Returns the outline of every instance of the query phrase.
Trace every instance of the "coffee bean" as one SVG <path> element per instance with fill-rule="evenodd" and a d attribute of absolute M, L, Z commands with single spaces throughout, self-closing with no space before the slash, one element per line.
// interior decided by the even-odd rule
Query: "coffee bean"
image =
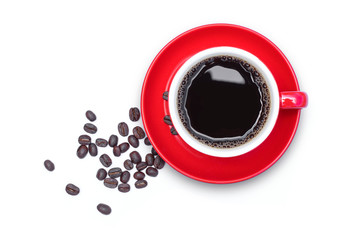
<path fill-rule="evenodd" d="M 139 189 L 144 188 L 147 186 L 147 181 L 145 180 L 139 180 L 135 182 L 135 187 Z"/>
<path fill-rule="evenodd" d="M 115 168 L 113 168 L 108 171 L 108 174 L 110 178 L 117 178 L 121 176 L 122 172 L 121 168 L 117 167 Z"/>
<path fill-rule="evenodd" d="M 139 141 L 134 135 L 130 135 L 128 138 L 128 141 L 131 146 L 135 148 L 137 148 L 139 145 Z"/>
<path fill-rule="evenodd" d="M 122 153 L 126 152 L 129 148 L 130 147 L 129 143 L 125 142 L 123 144 L 122 142 L 119 146 L 121 153 Z"/>
<path fill-rule="evenodd" d="M 133 168 L 133 163 L 129 160 L 125 160 L 124 163 L 124 168 L 128 170 L 134 169 Z"/>
<path fill-rule="evenodd" d="M 140 110 L 138 108 L 134 107 L 135 108 L 130 108 L 129 113 L 129 117 L 131 121 L 135 121 L 134 122 L 139 120 L 140 116 Z"/>
<path fill-rule="evenodd" d="M 153 154 L 150 153 L 145 156 L 145 160 L 147 164 L 147 166 L 152 166 L 154 163 L 154 158 Z"/>
<path fill-rule="evenodd" d="M 126 136 L 129 134 L 129 130 L 128 125 L 124 122 L 122 122 L 118 124 L 118 130 L 120 135 L 125 137 Z"/>
<path fill-rule="evenodd" d="M 97 138 L 96 141 L 95 140 L 97 146 L 102 147 L 106 147 L 108 144 L 107 140 L 106 140 L 102 138 Z"/>
<path fill-rule="evenodd" d="M 90 143 L 89 148 L 89 152 L 91 156 L 97 156 L 98 152 L 97 147 L 94 143 Z"/>
<path fill-rule="evenodd" d="M 45 168 L 49 171 L 52 171 L 56 168 L 55 167 L 53 162 L 49 160 L 45 160 L 44 163 Z"/>
<path fill-rule="evenodd" d="M 109 139 L 109 146 L 112 147 L 116 146 L 118 143 L 118 137 L 115 135 L 111 135 Z"/>
<path fill-rule="evenodd" d="M 97 210 L 101 213 L 105 215 L 109 215 L 111 213 L 111 209 L 108 205 L 100 203 L 100 204 L 97 205 Z"/>
<path fill-rule="evenodd" d="M 164 160 L 159 157 L 161 156 L 156 156 L 154 162 L 154 167 L 158 169 L 162 169 L 164 167 L 165 163 L 165 162 Z"/>
<path fill-rule="evenodd" d="M 88 152 L 88 148 L 84 145 L 80 145 L 78 149 L 77 150 L 77 155 L 80 159 L 84 158 L 87 154 Z"/>
<path fill-rule="evenodd" d="M 121 183 L 120 185 L 119 183 L 118 189 L 119 191 L 125 193 L 130 191 L 130 185 L 126 183 Z"/>
<path fill-rule="evenodd" d="M 121 150 L 119 146 L 115 146 L 114 148 L 113 146 L 113 152 L 114 156 L 119 157 L 121 154 Z"/>
<path fill-rule="evenodd" d="M 151 144 L 151 143 L 148 138 L 147 136 L 144 140 L 144 144 L 148 146 L 152 145 Z"/>
<path fill-rule="evenodd" d="M 90 110 L 86 111 L 86 115 L 85 113 L 87 119 L 92 122 L 96 120 L 96 115 Z"/>
<path fill-rule="evenodd" d="M 155 177 L 158 175 L 158 170 L 156 168 L 152 167 L 148 167 L 146 170 L 146 173 L 148 176 Z"/>
<path fill-rule="evenodd" d="M 110 157 L 106 154 L 102 154 L 99 159 L 103 166 L 108 167 L 112 165 L 112 161 Z"/>
<path fill-rule="evenodd" d="M 137 164 L 141 162 L 141 155 L 136 151 L 134 151 L 129 154 L 129 155 L 132 162 L 132 163 Z"/>
<path fill-rule="evenodd" d="M 99 169 L 98 170 L 96 176 L 98 180 L 104 180 L 106 178 L 107 174 L 106 170 L 102 168 L 101 168 Z"/>
<path fill-rule="evenodd" d="M 105 178 L 104 181 L 104 185 L 109 188 L 116 188 L 118 185 L 118 181 L 116 179 L 110 178 Z"/>
<path fill-rule="evenodd" d="M 172 125 L 172 123 L 171 119 L 169 115 L 166 115 L 163 119 L 164 122 L 169 125 Z"/>
<path fill-rule="evenodd" d="M 79 194 L 80 190 L 78 187 L 72 184 L 67 184 L 65 189 L 66 191 L 69 195 L 73 195 L 74 196 Z"/>
<path fill-rule="evenodd" d="M 133 175 L 134 179 L 139 180 L 141 180 L 145 178 L 145 174 L 143 172 L 137 171 L 139 172 L 135 172 Z"/>
<path fill-rule="evenodd" d="M 166 90 L 163 94 L 162 98 L 167 101 L 168 101 L 168 96 L 169 92 L 167 91 Z"/>
<path fill-rule="evenodd" d="M 91 134 L 95 134 L 97 131 L 97 127 L 94 125 L 90 123 L 86 123 L 83 128 L 84 128 L 85 131 Z"/>
<path fill-rule="evenodd" d="M 152 146 L 151 152 L 154 156 L 158 155 L 158 154 L 154 148 Z"/>
<path fill-rule="evenodd" d="M 80 136 L 79 136 L 78 140 L 79 144 L 84 145 L 89 145 L 91 142 L 91 137 L 87 135 L 82 135 Z"/>
<path fill-rule="evenodd" d="M 145 162 L 141 162 L 136 165 L 136 169 L 139 171 L 143 170 L 147 167 L 147 163 Z"/>
<path fill-rule="evenodd" d="M 178 135 L 178 134 L 174 127 L 171 127 L 170 131 L 172 135 Z"/>
<path fill-rule="evenodd" d="M 122 183 L 127 183 L 129 181 L 130 177 L 130 173 L 127 171 L 125 171 L 121 173 L 120 180 Z"/>
<path fill-rule="evenodd" d="M 145 137 L 145 133 L 143 129 L 141 127 L 137 126 L 138 127 L 133 128 L 133 135 L 138 139 L 143 139 Z"/>

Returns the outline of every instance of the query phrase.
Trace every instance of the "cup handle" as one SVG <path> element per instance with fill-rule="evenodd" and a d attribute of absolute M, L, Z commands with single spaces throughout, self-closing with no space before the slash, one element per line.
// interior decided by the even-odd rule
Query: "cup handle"
<path fill-rule="evenodd" d="M 308 97 L 306 93 L 305 92 L 295 91 L 286 91 L 280 93 L 280 98 L 281 102 L 280 104 L 280 108 L 285 109 L 301 109 L 307 106 L 308 102 Z"/>

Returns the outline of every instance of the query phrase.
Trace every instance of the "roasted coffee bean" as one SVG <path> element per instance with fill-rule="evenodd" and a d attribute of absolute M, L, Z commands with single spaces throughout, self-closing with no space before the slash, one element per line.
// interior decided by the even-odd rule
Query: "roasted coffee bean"
<path fill-rule="evenodd" d="M 117 178 L 121 176 L 122 172 L 121 168 L 117 167 L 115 168 L 113 168 L 108 171 L 108 176 L 111 178 Z"/>
<path fill-rule="evenodd" d="M 80 159 L 84 158 L 87 154 L 88 152 L 88 148 L 84 145 L 80 145 L 78 149 L 77 150 L 77 155 Z"/>
<path fill-rule="evenodd" d="M 121 154 L 121 150 L 119 146 L 115 146 L 114 148 L 113 146 L 113 152 L 114 156 L 119 157 Z"/>
<path fill-rule="evenodd" d="M 101 213 L 105 215 L 109 215 L 111 213 L 111 209 L 108 205 L 101 203 L 97 205 L 97 210 Z"/>
<path fill-rule="evenodd" d="M 110 157 L 106 154 L 102 154 L 99 159 L 103 166 L 108 167 L 112 165 L 112 161 Z"/>
<path fill-rule="evenodd" d="M 83 128 L 85 131 L 91 134 L 95 134 L 97 131 L 97 127 L 94 125 L 90 123 L 86 123 Z"/>
<path fill-rule="evenodd" d="M 155 177 L 158 175 L 158 170 L 156 168 L 152 167 L 148 167 L 146 170 L 146 173 L 148 176 Z"/>
<path fill-rule="evenodd" d="M 80 136 L 79 136 L 78 140 L 79 144 L 84 145 L 89 145 L 91 142 L 91 137 L 87 135 L 82 135 Z"/>
<path fill-rule="evenodd" d="M 49 171 L 52 171 L 56 168 L 55 167 L 53 162 L 49 160 L 45 160 L 44 163 L 45 168 Z"/>
<path fill-rule="evenodd" d="M 148 138 L 147 136 L 144 140 L 144 144 L 148 146 L 152 145 L 151 144 L 151 143 Z"/>
<path fill-rule="evenodd" d="M 154 162 L 154 167 L 158 169 L 162 169 L 164 167 L 165 163 L 165 162 L 164 160 L 159 157 L 161 156 L 156 156 Z"/>
<path fill-rule="evenodd" d="M 124 168 L 128 170 L 134 169 L 133 168 L 133 163 L 129 160 L 125 160 L 124 163 Z"/>
<path fill-rule="evenodd" d="M 128 138 L 128 141 L 131 146 L 135 148 L 137 148 L 139 145 L 139 141 L 134 135 L 130 135 Z"/>
<path fill-rule="evenodd" d="M 104 181 L 104 185 L 109 188 L 116 188 L 118 185 L 118 181 L 116 179 L 110 178 L 105 178 Z"/>
<path fill-rule="evenodd" d="M 141 127 L 137 126 L 138 127 L 133 128 L 133 135 L 138 139 L 143 139 L 145 137 L 145 133 L 143 129 Z"/>
<path fill-rule="evenodd" d="M 110 147 L 114 147 L 115 146 L 118 144 L 118 137 L 115 135 L 111 135 L 108 142 Z"/>
<path fill-rule="evenodd" d="M 134 107 L 135 108 L 130 108 L 129 113 L 129 117 L 131 121 L 135 121 L 134 122 L 139 120 L 140 116 L 140 110 L 138 108 Z"/>
<path fill-rule="evenodd" d="M 152 146 L 151 152 L 154 156 L 158 155 L 158 154 L 154 148 Z"/>
<path fill-rule="evenodd" d="M 171 127 L 170 131 L 172 135 L 178 135 L 178 134 L 174 127 Z"/>
<path fill-rule="evenodd" d="M 99 169 L 98 170 L 96 176 L 98 180 L 104 180 L 106 178 L 107 174 L 106 170 L 102 168 L 101 168 Z"/>
<path fill-rule="evenodd" d="M 141 155 L 136 151 L 134 151 L 129 154 L 129 155 L 132 162 L 132 163 L 137 164 L 141 162 Z"/>
<path fill-rule="evenodd" d="M 144 188 L 147 186 L 147 181 L 145 180 L 139 180 L 135 182 L 135 187 L 139 189 Z"/>
<path fill-rule="evenodd" d="M 129 143 L 125 142 L 123 144 L 122 142 L 119 146 L 121 153 L 122 153 L 126 152 L 129 148 L 130 147 Z"/>
<path fill-rule="evenodd" d="M 125 137 L 126 136 L 129 134 L 129 130 L 128 125 L 124 122 L 122 122 L 118 124 L 118 130 L 120 135 Z"/>
<path fill-rule="evenodd" d="M 145 174 L 143 172 L 137 171 L 139 172 L 135 172 L 133 175 L 134 179 L 139 180 L 141 180 L 145 178 Z"/>
<path fill-rule="evenodd" d="M 97 147 L 94 143 L 90 143 L 89 148 L 89 154 L 92 156 L 97 156 L 98 152 Z"/>
<path fill-rule="evenodd" d="M 171 119 L 169 115 L 166 115 L 163 119 L 164 122 L 169 125 L 172 125 L 172 123 Z"/>
<path fill-rule="evenodd" d="M 121 183 L 120 185 L 119 183 L 118 189 L 119 191 L 125 193 L 130 191 L 130 185 L 126 183 Z"/>
<path fill-rule="evenodd" d="M 97 146 L 102 147 L 106 147 L 108 144 L 107 140 L 106 140 L 102 138 L 97 138 L 96 141 L 95 140 Z"/>
<path fill-rule="evenodd" d="M 80 191 L 80 189 L 76 186 L 72 184 L 67 184 L 65 189 L 66 191 L 69 195 L 74 195 L 72 196 L 77 195 L 78 195 Z"/>
<path fill-rule="evenodd" d="M 167 91 L 166 90 L 163 94 L 162 98 L 167 101 L 168 101 L 168 96 L 169 92 Z"/>
<path fill-rule="evenodd" d="M 139 171 L 143 170 L 147 167 L 147 163 L 145 162 L 141 162 L 136 165 L 136 169 Z"/>
<path fill-rule="evenodd" d="M 127 171 L 125 171 L 121 173 L 120 180 L 122 183 L 127 183 L 129 181 L 130 177 L 130 173 Z"/>
<path fill-rule="evenodd" d="M 96 120 L 96 115 L 90 110 L 88 110 L 85 115 L 86 115 L 86 118 L 90 121 L 92 122 Z"/>
<path fill-rule="evenodd" d="M 145 160 L 147 164 L 147 166 L 152 166 L 154 163 L 154 158 L 153 154 L 150 153 L 145 156 Z"/>

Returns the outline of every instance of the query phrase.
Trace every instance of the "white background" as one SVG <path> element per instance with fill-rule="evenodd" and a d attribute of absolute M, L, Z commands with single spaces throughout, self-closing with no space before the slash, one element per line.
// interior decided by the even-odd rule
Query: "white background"
<path fill-rule="evenodd" d="M 142 239 L 359 239 L 360 194 L 359 119 L 359 80 L 360 33 L 357 1 L 239 1 L 90 1 L 19 1 L 0 1 L 0 142 L 1 154 L 0 239 Z M 133 189 L 127 194 L 105 188 L 94 176 L 100 164 L 96 158 L 78 159 L 75 155 L 78 137 L 86 120 L 84 114 L 90 108 L 97 114 L 96 124 L 100 131 L 92 137 L 106 137 L 117 132 L 117 123 L 127 120 L 129 107 L 140 105 L 140 91 L 145 74 L 153 58 L 164 45 L 179 34 L 196 26 L 217 22 L 231 23 L 249 27 L 268 37 L 285 53 L 295 70 L 301 89 L 309 94 L 309 107 L 303 110 L 298 131 L 290 147 L 280 160 L 267 171 L 248 181 L 227 185 L 212 185 L 189 179 L 167 166 L 141 190 Z M 75 197 L 66 194 L 64 188 L 69 181 L 81 187 L 81 193 Z M 114 212 L 108 216 L 101 215 L 95 208 L 100 201 L 109 204 Z M 47 172 L 43 166 L 43 160 L 50 158 L 56 165 L 55 172 Z M 113 161 L 119 165 L 126 156 Z M 150 150 L 142 144 L 141 152 Z"/>

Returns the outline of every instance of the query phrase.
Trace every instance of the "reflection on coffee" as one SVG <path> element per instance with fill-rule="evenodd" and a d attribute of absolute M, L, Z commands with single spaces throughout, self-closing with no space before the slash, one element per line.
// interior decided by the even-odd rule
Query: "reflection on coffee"
<path fill-rule="evenodd" d="M 242 145 L 256 136 L 262 129 L 268 117 L 270 109 L 270 95 L 268 87 L 265 80 L 255 67 L 240 58 L 226 55 L 222 55 L 205 59 L 194 66 L 188 71 L 182 81 L 178 91 L 177 104 L 181 122 L 194 138 L 209 146 L 217 148 L 230 148 Z"/>

